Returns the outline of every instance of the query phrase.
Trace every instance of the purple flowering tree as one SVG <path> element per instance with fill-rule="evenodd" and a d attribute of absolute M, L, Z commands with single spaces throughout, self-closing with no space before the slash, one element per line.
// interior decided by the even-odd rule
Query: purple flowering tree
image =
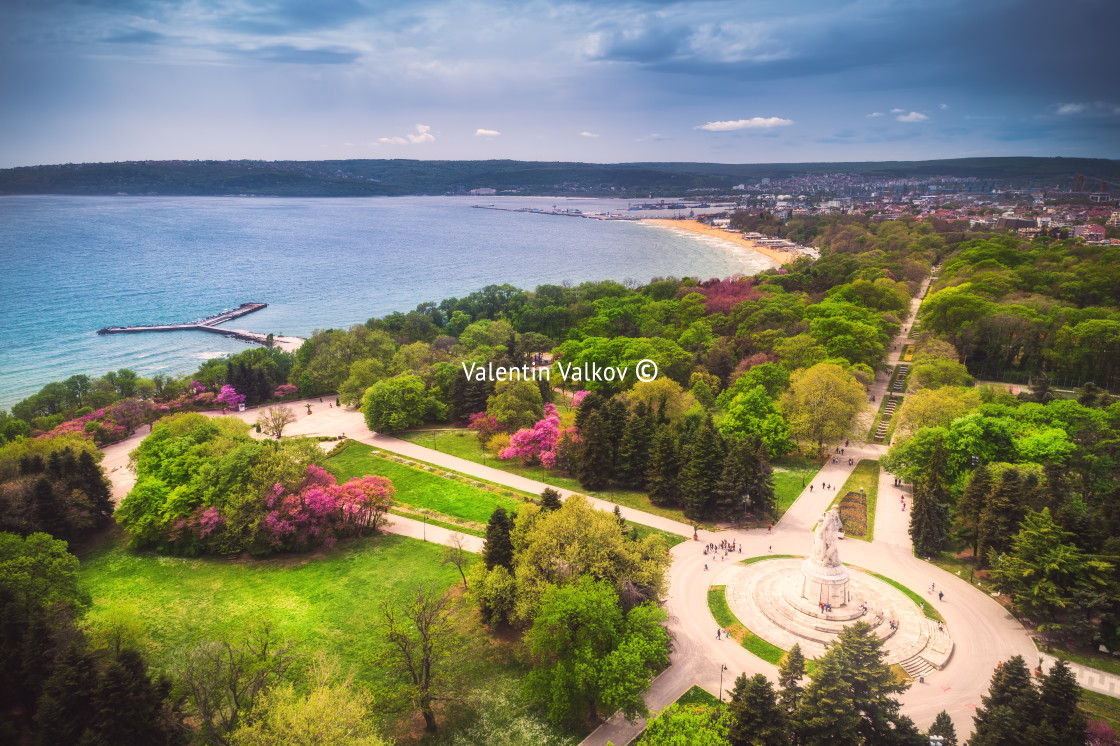
<path fill-rule="evenodd" d="M 226 384 L 222 388 L 216 399 L 217 402 L 230 409 L 236 410 L 246 401 L 246 396 L 238 393 L 232 385 Z"/>

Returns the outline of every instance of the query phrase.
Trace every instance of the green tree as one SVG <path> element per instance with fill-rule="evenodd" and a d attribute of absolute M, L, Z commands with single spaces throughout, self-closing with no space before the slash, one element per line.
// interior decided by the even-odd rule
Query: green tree
<path fill-rule="evenodd" d="M 377 382 L 367 390 L 363 398 L 362 409 L 368 429 L 378 432 L 393 432 L 405 429 L 422 423 L 431 410 L 431 404 L 423 382 L 418 376 L 407 374 Z"/>
<path fill-rule="evenodd" d="M 597 723 L 601 712 L 608 713 L 620 710 L 629 721 L 647 713 L 643 695 L 657 670 L 668 663 L 669 637 L 662 624 L 667 617 L 665 612 L 653 606 L 640 606 L 624 615 L 617 595 L 609 583 L 582 576 L 575 584 L 562 587 L 550 586 L 543 595 L 540 608 L 526 637 L 527 647 L 539 664 L 527 677 L 526 688 L 532 698 L 546 705 L 549 718 L 555 722 L 584 719 Z"/>
<path fill-rule="evenodd" d="M 787 715 L 796 711 L 800 705 L 804 691 L 801 682 L 805 677 L 807 668 L 805 658 L 799 646 L 796 642 L 783 657 L 778 668 L 779 700 L 784 710 Z"/>
<path fill-rule="evenodd" d="M 1052 519 L 1049 508 L 1045 508 L 1040 512 L 1028 512 L 1012 541 L 1010 549 L 993 563 L 992 577 L 998 589 L 1010 595 L 1018 611 L 1038 621 L 1038 629 L 1042 632 L 1085 636 L 1092 633 L 1093 625 L 1090 620 L 1105 606 L 1113 565 L 1088 554 L 1072 542 L 1073 534 L 1062 530 Z"/>
<path fill-rule="evenodd" d="M 540 504 L 543 510 L 551 511 L 560 509 L 562 505 L 561 496 L 559 492 L 555 489 L 548 487 L 541 492 L 541 499 Z"/>
<path fill-rule="evenodd" d="M 497 420 L 499 424 L 511 431 L 530 427 L 543 417 L 543 401 L 539 387 L 534 382 L 525 380 L 498 381 L 495 385 L 495 393 L 488 398 L 486 412 Z"/>
<path fill-rule="evenodd" d="M 654 433 L 654 419 L 644 402 L 639 402 L 627 420 L 623 436 L 618 451 L 618 464 L 617 475 L 619 483 L 635 489 L 644 489 L 646 484 L 646 473 L 649 465 L 651 445 Z"/>
<path fill-rule="evenodd" d="M 698 519 L 708 515 L 713 507 L 720 478 L 723 472 L 724 457 L 724 445 L 720 436 L 709 418 L 700 428 L 687 449 L 687 458 L 680 472 L 680 489 L 686 517 Z"/>
<path fill-rule="evenodd" d="M 1039 696 L 1032 683 L 1026 664 L 1021 656 L 1015 656 L 998 666 L 992 677 L 988 694 L 982 697 L 982 706 L 978 707 L 974 716 L 975 730 L 969 741 L 970 746 L 1033 746 L 1035 742 L 1030 727 L 1036 719 L 1039 711 Z"/>
<path fill-rule="evenodd" d="M 660 712 L 657 716 L 649 721 L 640 740 L 641 746 L 680 746 L 684 744 L 691 746 L 730 746 L 728 735 L 730 718 L 726 709 L 700 705 L 683 705 L 674 703 Z"/>
<path fill-rule="evenodd" d="M 1082 691 L 1068 663 L 1063 660 L 1056 660 L 1047 674 L 1043 676 L 1040 691 L 1041 718 L 1054 732 L 1053 744 L 1081 744 L 1086 742 L 1087 719 L 1080 708 Z"/>
<path fill-rule="evenodd" d="M 635 541 L 626 539 L 615 515 L 592 507 L 582 496 L 574 495 L 566 500 L 559 511 L 544 511 L 530 503 L 519 510 L 513 534 L 514 554 L 514 572 L 517 582 L 517 619 L 524 621 L 532 620 L 547 586 L 565 586 L 576 582 L 585 574 L 609 582 L 626 607 L 631 608 L 647 601 L 660 602 L 665 591 L 665 573 L 671 559 L 666 553 L 667 545 L 663 538 L 651 534 Z"/>
<path fill-rule="evenodd" d="M 973 557 L 977 558 L 980 519 L 984 512 L 993 482 L 992 473 L 989 466 L 981 466 L 970 474 L 957 506 L 957 520 L 964 530 L 969 543 L 973 551 Z"/>
<path fill-rule="evenodd" d="M 498 507 L 493 512 L 489 520 L 486 531 L 486 538 L 483 548 L 483 559 L 488 570 L 499 565 L 508 569 L 513 568 L 513 547 L 511 539 L 512 521 L 504 508 Z"/>
<path fill-rule="evenodd" d="M 166 677 L 155 683 L 149 678 L 146 665 L 138 652 L 125 648 L 111 658 L 106 666 L 91 700 L 92 715 L 82 742 L 96 744 L 120 744 L 124 746 L 143 746 L 147 744 L 167 744 L 184 739 L 175 737 L 174 726 L 164 714 L 164 710 L 170 707 L 168 700 L 172 682 Z"/>
<path fill-rule="evenodd" d="M 935 450 L 929 466 L 929 470 L 920 481 L 915 484 L 910 520 L 909 531 L 916 554 L 920 556 L 931 556 L 940 552 L 944 547 L 949 535 L 950 522 L 949 511 L 950 491 L 944 480 L 946 457 L 944 447 L 938 446 Z"/>
<path fill-rule="evenodd" d="M 720 430 L 727 437 L 757 436 L 767 445 L 769 458 L 779 458 L 787 454 L 791 449 L 790 431 L 788 426 L 764 387 L 760 385 L 737 394 L 728 404 L 726 417 L 720 421 Z"/>
<path fill-rule="evenodd" d="M 859 732 L 860 714 L 856 706 L 848 683 L 845 679 L 846 657 L 841 646 L 835 645 L 827 650 L 816 662 L 816 670 L 804 693 L 801 705 L 794 714 L 794 730 L 798 743 L 807 746 L 828 746 L 832 745 L 855 746 L 864 743 Z"/>
<path fill-rule="evenodd" d="M 958 746 L 958 742 L 956 734 L 955 727 L 951 718 L 945 710 L 943 710 L 937 714 L 933 723 L 928 731 L 928 736 L 940 736 L 943 740 L 943 746 Z"/>
<path fill-rule="evenodd" d="M 41 744 L 78 744 L 93 716 L 92 696 L 97 686 L 98 674 L 93 656 L 87 652 L 78 640 L 73 640 L 67 647 L 44 686 L 36 714 L 37 742 Z"/>
<path fill-rule="evenodd" d="M 379 736 L 371 725 L 373 713 L 368 695 L 353 688 L 349 679 L 338 676 L 333 663 L 317 660 L 309 691 L 299 693 L 290 682 L 273 687 L 257 699 L 251 714 L 232 735 L 231 746 L 372 746 L 388 746 L 388 742 Z"/>
<path fill-rule="evenodd" d="M 1018 525 L 1026 510 L 1023 498 L 1023 486 L 1019 470 L 1010 466 L 1000 473 L 991 491 L 980 516 L 978 528 L 978 555 L 983 563 L 992 564 L 1000 553 L 1007 549 Z"/>
<path fill-rule="evenodd" d="M 580 428 L 581 441 L 577 463 L 577 474 L 580 485 L 589 490 L 599 490 L 608 487 L 613 476 L 613 440 L 608 424 L 598 410 L 590 410 Z"/>
<path fill-rule="evenodd" d="M 764 674 L 757 674 L 749 679 L 743 673 L 736 678 L 729 705 L 731 723 L 727 737 L 733 746 L 783 746 L 789 743 L 790 737 L 785 714 L 778 706 L 777 696 L 771 683 Z"/>
<path fill-rule="evenodd" d="M 670 426 L 664 425 L 657 430 L 652 443 L 649 464 L 646 476 L 649 497 L 653 503 L 659 505 L 676 505 L 680 499 L 680 459 L 676 438 Z"/>
<path fill-rule="evenodd" d="M 792 436 L 803 443 L 814 443 L 823 457 L 823 443 L 839 441 L 851 433 L 859 414 L 865 406 L 866 398 L 862 387 L 852 376 L 837 365 L 829 363 L 820 363 L 808 369 L 796 371 L 792 376 L 789 390 L 783 399 L 782 408 L 786 415 Z"/>

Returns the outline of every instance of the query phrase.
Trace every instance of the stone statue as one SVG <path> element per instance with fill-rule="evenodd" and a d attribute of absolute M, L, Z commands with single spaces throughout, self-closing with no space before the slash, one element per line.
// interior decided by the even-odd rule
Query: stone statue
<path fill-rule="evenodd" d="M 823 567 L 836 567 L 841 565 L 838 553 L 838 534 L 842 527 L 838 508 L 833 508 L 822 515 L 819 521 L 819 527 L 815 536 L 811 558 L 814 563 Z"/>

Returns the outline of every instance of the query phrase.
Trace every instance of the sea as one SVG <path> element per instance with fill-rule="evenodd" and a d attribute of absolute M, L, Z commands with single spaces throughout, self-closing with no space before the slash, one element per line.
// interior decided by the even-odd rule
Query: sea
<path fill-rule="evenodd" d="M 203 360 L 245 350 L 247 343 L 198 331 L 98 336 L 95 331 L 106 326 L 189 322 L 250 302 L 267 302 L 268 308 L 224 324 L 235 329 L 305 337 L 317 329 L 344 328 L 396 311 L 407 312 L 423 302 L 463 296 L 488 285 L 508 283 L 521 288 L 607 279 L 644 283 L 655 277 L 751 275 L 774 265 L 770 259 L 725 241 L 648 224 L 513 211 L 520 208 L 627 214 L 627 200 L 504 197 L 270 198 L 0 196 L 0 409 L 5 409 L 51 382 L 82 372 L 92 376 L 127 367 L 143 375 L 192 373 Z M 642 216 L 671 217 L 672 211 L 655 211 Z"/>

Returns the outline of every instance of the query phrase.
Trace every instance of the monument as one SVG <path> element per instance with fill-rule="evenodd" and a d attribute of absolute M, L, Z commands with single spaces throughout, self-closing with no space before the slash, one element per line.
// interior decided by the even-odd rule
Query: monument
<path fill-rule="evenodd" d="M 848 569 L 839 561 L 839 536 L 842 526 L 838 508 L 833 508 L 822 515 L 819 520 L 811 555 L 802 562 L 801 568 L 802 578 L 801 597 L 814 604 L 827 604 L 834 608 L 844 607 L 850 600 L 848 587 L 850 576 Z"/>

